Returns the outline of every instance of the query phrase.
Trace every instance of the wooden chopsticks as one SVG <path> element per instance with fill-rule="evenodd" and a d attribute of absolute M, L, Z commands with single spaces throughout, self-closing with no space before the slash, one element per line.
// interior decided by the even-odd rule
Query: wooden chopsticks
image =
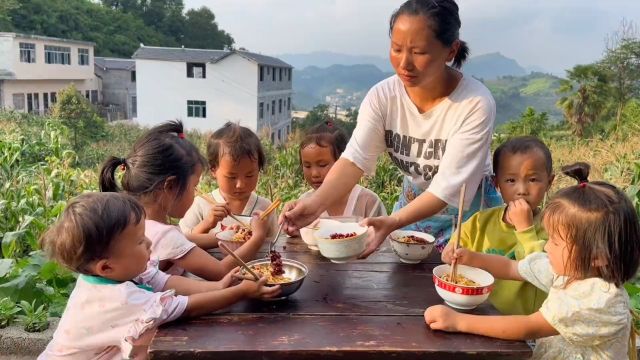
<path fill-rule="evenodd" d="M 218 246 L 223 249 L 236 260 L 236 262 L 246 270 L 254 277 L 255 281 L 258 281 L 260 278 L 244 261 L 226 246 L 223 242 L 219 242 Z"/>
<path fill-rule="evenodd" d="M 453 254 L 455 254 L 459 246 L 460 239 L 461 233 L 461 225 L 463 217 L 464 207 L 464 200 L 466 189 L 466 183 L 463 183 L 460 192 L 459 196 L 458 217 L 456 228 L 457 232 L 454 240 L 453 247 Z M 451 283 L 456 284 L 457 282 L 457 264 L 454 258 L 451 265 L 450 279 L 449 279 Z"/>
<path fill-rule="evenodd" d="M 260 216 L 260 220 L 263 220 L 272 212 L 281 205 L 282 202 L 280 198 L 277 198 Z"/>

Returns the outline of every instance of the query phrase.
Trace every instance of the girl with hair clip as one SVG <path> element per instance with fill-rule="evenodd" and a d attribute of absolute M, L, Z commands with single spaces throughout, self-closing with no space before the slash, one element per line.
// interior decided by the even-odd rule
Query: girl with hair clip
<path fill-rule="evenodd" d="M 38 359 L 99 359 L 146 358 L 146 346 L 155 329 L 162 324 L 181 318 L 202 315 L 225 308 L 244 298 L 268 298 L 278 295 L 279 287 L 265 287 L 266 277 L 257 282 L 245 280 L 234 287 L 232 281 L 237 269 L 233 270 L 219 282 L 201 281 L 178 276 L 170 276 L 158 270 L 156 261 L 150 261 L 150 242 L 145 235 L 145 209 L 131 196 L 114 193 L 87 193 L 71 199 L 58 222 L 49 229 L 40 240 L 41 247 L 51 258 L 79 275 L 64 312 L 52 339 Z"/>
<path fill-rule="evenodd" d="M 143 204 L 146 214 L 146 235 L 151 241 L 152 258 L 157 258 L 160 262 L 160 269 L 170 274 L 182 275 L 185 270 L 203 279 L 216 280 L 223 278 L 235 265 L 235 261 L 230 255 L 219 261 L 186 238 L 178 227 L 169 223 L 168 218 L 182 218 L 194 201 L 195 191 L 206 164 L 198 149 L 184 136 L 182 123 L 178 121 L 170 121 L 152 128 L 136 141 L 132 150 L 126 158 L 110 157 L 103 165 L 100 177 L 100 189 L 104 192 L 115 192 L 121 190 L 116 181 L 116 170 L 121 167 L 125 170 L 121 182 L 122 190 L 135 197 Z M 234 252 L 245 261 L 251 260 L 260 248 L 267 234 L 268 223 L 254 216 L 251 222 L 253 233 L 250 239 Z"/>
<path fill-rule="evenodd" d="M 531 254 L 519 262 L 500 256 L 475 253 L 463 248 L 458 249 L 452 257 L 459 263 L 484 269 L 499 279 L 527 281 L 549 294 L 539 311 L 527 316 L 481 316 L 458 313 L 443 305 L 432 306 L 425 311 L 425 321 L 432 329 L 456 332 L 464 332 L 510 340 L 537 339 L 532 359 L 636 359 L 635 339 L 628 295 L 622 285 L 636 274 L 640 259 L 640 224 L 633 205 L 625 193 L 611 184 L 602 181 L 588 182 L 589 166 L 585 162 L 563 167 L 563 173 L 577 180 L 579 184 L 558 191 L 543 211 L 542 220 L 549 237 L 543 252 Z"/>
<path fill-rule="evenodd" d="M 332 122 L 328 121 L 313 127 L 307 131 L 299 147 L 299 156 L 304 178 L 307 183 L 313 189 L 301 195 L 301 199 L 311 196 L 322 184 L 327 174 L 335 163 L 339 159 L 347 144 L 347 138 L 344 132 Z M 354 216 L 362 218 L 373 216 L 386 216 L 387 212 L 382 202 L 375 192 L 356 184 L 348 195 L 328 208 L 320 217 L 337 216 Z"/>

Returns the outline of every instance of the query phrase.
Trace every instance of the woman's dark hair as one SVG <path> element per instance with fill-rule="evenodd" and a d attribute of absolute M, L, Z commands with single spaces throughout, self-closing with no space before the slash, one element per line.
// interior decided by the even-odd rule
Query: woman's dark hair
<path fill-rule="evenodd" d="M 496 148 L 493 154 L 493 171 L 496 176 L 498 173 L 500 162 L 504 154 L 525 154 L 537 150 L 542 154 L 545 160 L 545 166 L 546 170 L 549 175 L 553 174 L 553 167 L 552 156 L 550 151 L 546 144 L 536 137 L 532 136 L 523 136 L 511 138 Z"/>
<path fill-rule="evenodd" d="M 563 173 L 577 180 L 578 184 L 563 189 L 556 193 L 543 212 L 543 223 L 550 236 L 555 235 L 567 242 L 572 276 L 577 279 L 583 279 L 595 275 L 610 283 L 620 286 L 636 274 L 640 260 L 640 225 L 638 216 L 631 202 L 624 192 L 609 183 L 601 181 L 588 182 L 590 166 L 586 163 L 580 162 L 562 168 Z"/>
<path fill-rule="evenodd" d="M 222 127 L 211 134 L 207 142 L 207 158 L 210 169 L 215 169 L 219 167 L 220 161 L 224 155 L 228 155 L 236 162 L 245 157 L 258 162 L 258 167 L 261 172 L 266 164 L 266 158 L 260 141 L 258 137 L 252 130 L 235 123 L 228 122 Z"/>
<path fill-rule="evenodd" d="M 179 196 L 184 192 L 189 184 L 189 179 L 196 170 L 197 166 L 205 166 L 206 162 L 195 145 L 185 138 L 182 121 L 169 121 L 152 128 L 136 141 L 131 151 L 126 158 L 111 157 L 105 161 L 102 167 L 100 177 L 100 190 L 104 192 L 112 192 L 119 191 L 115 176 L 116 170 L 121 167 L 125 170 L 121 182 L 122 188 L 129 194 L 139 197 L 153 193 L 157 188 L 164 185 L 167 179 L 172 178 L 173 185 L 177 187 Z"/>
<path fill-rule="evenodd" d="M 446 47 L 451 47 L 456 40 L 460 41 L 460 46 L 453 60 L 453 67 L 459 69 L 468 57 L 470 51 L 467 43 L 459 39 L 459 30 L 461 26 L 461 21 L 459 15 L 459 10 L 458 6 L 454 0 L 408 0 L 393 13 L 390 19 L 390 23 L 389 34 L 391 35 L 396 21 L 401 15 L 420 16 L 424 16 L 428 21 L 430 27 L 439 41 Z"/>
<path fill-rule="evenodd" d="M 76 197 L 69 202 L 60 219 L 44 233 L 40 240 L 40 247 L 47 253 L 49 257 L 71 270 L 76 272 L 89 274 L 87 267 L 92 261 L 99 260 L 107 257 L 111 245 L 116 237 L 120 234 L 131 224 L 138 224 L 145 219 L 145 211 L 141 204 L 134 198 L 126 194 L 110 193 L 86 193 Z"/>
<path fill-rule="evenodd" d="M 306 131 L 305 136 L 301 142 L 299 150 L 300 159 L 300 163 L 302 163 L 301 156 L 301 151 L 308 146 L 314 144 L 321 147 L 330 148 L 335 160 L 337 160 L 345 149 L 348 141 L 347 137 L 343 130 L 338 127 L 331 121 L 325 122 L 315 126 Z"/>

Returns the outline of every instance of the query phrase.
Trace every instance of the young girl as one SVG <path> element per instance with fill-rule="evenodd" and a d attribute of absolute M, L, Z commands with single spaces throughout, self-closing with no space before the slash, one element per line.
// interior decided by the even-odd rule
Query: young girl
<path fill-rule="evenodd" d="M 338 159 L 344 150 L 348 141 L 344 132 L 331 122 L 317 125 L 309 130 L 300 144 L 300 160 L 305 180 L 313 189 L 301 195 L 301 199 L 308 197 L 322 185 L 325 177 L 333 165 Z M 340 200 L 327 209 L 321 216 L 350 216 L 367 217 L 386 216 L 387 212 L 384 205 L 377 194 L 368 189 L 356 184 L 351 191 L 348 197 Z"/>
<path fill-rule="evenodd" d="M 86 193 L 70 201 L 60 220 L 47 231 L 40 240 L 41 247 L 55 260 L 71 270 L 80 274 L 62 317 L 51 341 L 38 359 L 117 359 L 144 356 L 144 345 L 159 325 L 179 318 L 209 313 L 226 307 L 245 297 L 259 297 L 268 298 L 277 295 L 279 289 L 264 286 L 266 277 L 257 282 L 244 281 L 238 285 L 229 287 L 236 270 L 232 271 L 219 282 L 200 281 L 177 276 L 170 276 L 150 265 L 150 242 L 145 235 L 144 209 L 135 199 L 127 195 L 112 193 Z"/>
<path fill-rule="evenodd" d="M 540 223 L 540 206 L 554 179 L 551 154 L 545 143 L 534 137 L 527 136 L 513 138 L 500 145 L 495 151 L 493 157 L 494 183 L 507 205 L 488 209 L 476 213 L 461 226 L 460 246 L 472 251 L 505 256 L 513 260 L 522 260 L 531 253 L 543 251 L 547 237 Z M 531 284 L 522 282 L 497 280 L 489 300 L 501 313 L 509 315 L 526 315 L 536 312 L 546 298 L 546 293 Z M 441 255 L 444 262 L 451 262 L 452 250 L 452 243 L 449 243 Z"/>
<path fill-rule="evenodd" d="M 254 191 L 257 185 L 260 171 L 264 168 L 266 162 L 264 153 L 259 139 L 253 131 L 240 125 L 228 122 L 209 137 L 207 144 L 207 152 L 208 164 L 211 174 L 216 180 L 219 187 L 208 195 L 220 205 L 213 206 L 202 197 L 196 197 L 193 204 L 179 223 L 180 227 L 187 237 L 202 248 L 207 249 L 217 246 L 216 233 L 235 223 L 228 215 L 230 214 L 250 216 L 256 211 L 262 211 L 268 208 L 271 202 L 265 198 L 258 196 Z M 269 226 L 269 235 L 273 235 L 274 231 L 277 226 L 277 215 L 274 211 L 268 218 Z"/>
<path fill-rule="evenodd" d="M 171 121 L 152 128 L 137 140 L 127 158 L 112 157 L 105 162 L 101 171 L 100 186 L 102 191 L 111 192 L 120 190 L 114 177 L 116 170 L 121 167 L 125 170 L 122 179 L 122 188 L 141 202 L 146 211 L 146 235 L 152 242 L 151 249 L 152 257 L 160 260 L 160 269 L 168 273 L 178 275 L 183 274 L 185 270 L 201 278 L 209 280 L 219 280 L 235 266 L 235 260 L 229 256 L 219 261 L 187 239 L 178 227 L 168 223 L 168 218 L 182 218 L 194 200 L 194 194 L 204 167 L 204 160 L 195 146 L 184 137 L 182 122 Z M 267 226 L 259 222 L 251 238 L 237 250 L 236 254 L 246 261 L 252 259 L 261 246 L 266 236 Z"/>
<path fill-rule="evenodd" d="M 464 332 L 512 340 L 537 339 L 533 359 L 627 359 L 631 356 L 635 357 L 635 350 L 627 347 L 631 331 L 631 317 L 628 297 L 622 283 L 632 278 L 638 269 L 640 258 L 640 224 L 632 203 L 621 190 L 605 182 L 588 182 L 589 166 L 583 162 L 562 169 L 564 173 L 578 180 L 579 184 L 559 191 L 543 212 L 543 223 L 550 237 L 544 248 L 547 253 L 535 253 L 518 262 L 501 256 L 480 254 L 461 248 L 454 255 L 456 262 L 485 269 L 498 278 L 529 282 L 549 293 L 539 312 L 526 316 L 480 316 L 458 313 L 442 305 L 432 306 L 425 311 L 425 320 L 432 329 Z"/>

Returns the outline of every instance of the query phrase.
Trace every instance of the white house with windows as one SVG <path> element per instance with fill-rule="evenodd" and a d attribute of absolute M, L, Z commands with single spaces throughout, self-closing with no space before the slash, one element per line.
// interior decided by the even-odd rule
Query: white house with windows
<path fill-rule="evenodd" d="M 285 140 L 291 131 L 292 66 L 276 58 L 244 51 L 211 50 L 141 46 L 134 54 L 137 83 L 137 121 L 142 125 L 151 126 L 170 119 L 181 119 L 187 128 L 205 131 L 215 130 L 228 121 L 237 122 L 257 132 L 271 137 L 272 142 L 280 142 Z"/>
<path fill-rule="evenodd" d="M 0 108 L 5 108 L 36 113 L 46 113 L 56 101 L 58 92 L 73 83 L 80 92 L 95 105 L 99 102 L 99 94 L 100 84 L 94 73 L 93 61 L 94 43 L 88 42 L 14 33 L 0 32 Z"/>

